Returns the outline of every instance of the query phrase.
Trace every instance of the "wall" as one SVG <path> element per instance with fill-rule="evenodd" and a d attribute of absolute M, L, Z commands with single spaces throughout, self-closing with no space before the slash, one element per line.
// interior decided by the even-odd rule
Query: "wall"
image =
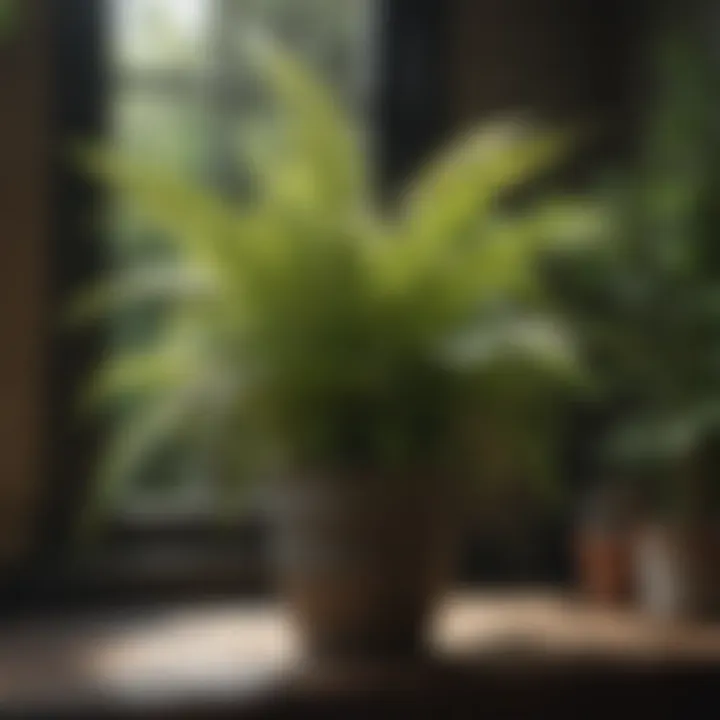
<path fill-rule="evenodd" d="M 45 40 L 47 30 L 41 9 L 47 0 L 24 0 L 20 28 L 0 48 L 0 567 L 20 558 L 28 551 L 35 514 L 37 493 L 46 468 L 44 404 L 47 350 L 45 338 L 47 325 L 45 252 L 48 241 L 49 204 L 48 191 L 49 141 L 50 137 Z"/>
<path fill-rule="evenodd" d="M 646 23 L 643 0 L 456 0 L 450 40 L 451 115 L 453 125 L 464 125 L 470 119 L 511 111 L 531 111 L 533 117 L 554 121 L 593 124 L 594 129 L 605 128 L 593 151 L 603 156 L 625 151 L 631 146 L 632 130 L 641 100 L 639 93 L 641 73 L 639 39 Z"/>
<path fill-rule="evenodd" d="M 642 102 L 642 37 L 648 26 L 642 0 L 453 0 L 447 38 L 448 126 L 455 131 L 483 120 L 517 112 L 535 120 L 577 127 L 590 125 L 597 134 L 555 179 L 572 188 L 594 178 L 597 168 L 632 151 L 636 124 Z M 523 507 L 510 489 L 503 505 L 492 505 L 489 518 L 479 516 L 465 571 L 468 578 L 489 576 L 502 581 L 565 581 L 571 573 L 569 530 L 572 518 L 541 510 L 530 501 Z M 564 474 L 568 486 L 582 485 L 594 472 L 590 455 L 596 419 L 579 414 L 573 423 L 566 445 L 567 457 Z"/>

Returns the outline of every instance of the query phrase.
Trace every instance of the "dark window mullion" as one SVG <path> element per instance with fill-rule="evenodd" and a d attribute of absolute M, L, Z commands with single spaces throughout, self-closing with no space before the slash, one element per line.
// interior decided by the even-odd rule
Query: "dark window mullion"
<path fill-rule="evenodd" d="M 390 200 L 395 195 L 407 177 L 439 142 L 448 130 L 448 70 L 447 65 L 450 20 L 454 3 L 449 0 L 378 0 L 381 4 L 381 29 L 378 66 L 382 70 L 375 86 L 377 150 L 383 196 Z"/>
<path fill-rule="evenodd" d="M 230 172 L 229 121 L 232 110 L 232 103 L 227 100 L 233 80 L 231 71 L 232 63 L 232 54 L 233 0 L 214 0 L 210 25 L 210 38 L 209 45 L 211 52 L 209 75 L 204 98 L 208 118 L 208 164 L 207 169 L 209 180 L 223 190 L 227 188 Z"/>
<path fill-rule="evenodd" d="M 105 195 L 68 161 L 67 148 L 80 139 L 102 137 L 107 127 L 107 90 L 105 4 L 96 0 L 53 0 L 48 6 L 52 61 L 53 136 L 53 151 L 51 173 L 53 213 L 52 240 L 48 260 L 51 272 L 51 308 L 56 309 L 65 306 L 80 288 L 107 268 L 107 254 L 99 241 L 97 226 L 88 219 L 95 217 Z M 79 396 L 88 376 L 103 353 L 106 337 L 101 330 L 72 334 L 63 329 L 53 313 L 48 329 L 51 354 L 48 369 L 48 396 L 49 472 L 46 499 L 40 512 L 37 560 L 51 567 L 66 559 L 73 547 L 73 535 L 86 497 L 102 429 L 77 412 Z"/>

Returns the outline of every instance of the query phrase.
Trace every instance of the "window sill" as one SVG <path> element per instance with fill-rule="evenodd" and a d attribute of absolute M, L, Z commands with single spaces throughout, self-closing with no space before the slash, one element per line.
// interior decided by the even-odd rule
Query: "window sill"
<path fill-rule="evenodd" d="M 19 574 L 15 582 L 10 584 L 12 591 L 3 593 L 3 610 L 14 613 L 68 611 L 107 606 L 141 605 L 215 598 L 267 596 L 271 589 L 269 566 L 266 550 L 255 528 L 248 527 L 226 534 L 217 534 L 204 524 L 194 527 L 154 526 L 143 529 L 125 527 L 91 550 L 61 564 L 37 566 Z"/>
<path fill-rule="evenodd" d="M 551 715 L 570 709 L 580 716 L 601 706 L 616 713 L 636 705 L 648 716 L 657 711 L 663 718 L 679 693 L 700 703 L 713 696 L 720 660 L 720 633 L 717 628 L 661 627 L 631 613 L 593 609 L 553 593 L 515 594 L 463 593 L 452 596 L 440 616 L 436 634 L 437 659 L 425 665 L 333 670 L 331 674 L 312 672 L 302 664 L 299 643 L 285 614 L 272 603 L 227 603 L 119 611 L 60 620 L 29 619 L 0 628 L 0 712 L 8 716 L 93 717 L 204 717 L 296 717 L 309 710 L 334 717 L 361 710 L 357 717 L 448 716 L 448 710 L 473 710 L 464 716 Z M 338 715 L 327 712 L 340 708 L 347 712 Z"/>

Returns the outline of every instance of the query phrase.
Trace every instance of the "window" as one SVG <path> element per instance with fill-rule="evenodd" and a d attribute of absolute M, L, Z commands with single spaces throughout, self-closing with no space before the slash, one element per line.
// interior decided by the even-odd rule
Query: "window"
<path fill-rule="evenodd" d="M 267 122 L 269 110 L 242 55 L 244 37 L 257 27 L 271 32 L 329 82 L 358 116 L 367 115 L 372 93 L 374 0 L 109 0 L 110 75 L 109 102 L 111 132 L 115 143 L 124 151 L 196 176 L 227 193 L 243 192 L 243 175 L 237 145 L 252 140 L 252 136 Z M 213 512 L 214 499 L 204 458 L 178 444 L 135 477 L 120 509 L 121 515 L 162 517 Z M 112 263 L 143 263 L 123 239 L 148 229 L 135 227 L 127 209 L 115 206 L 111 225 Z M 152 323 L 152 318 L 135 315 L 113 318 L 110 347 L 139 341 Z"/>
<path fill-rule="evenodd" d="M 367 116 L 379 162 L 379 180 L 391 191 L 450 127 L 492 110 L 509 99 L 546 104 L 562 114 L 596 102 L 599 110 L 624 108 L 631 96 L 625 55 L 636 43 L 624 14 L 627 3 L 611 2 L 596 11 L 565 2 L 549 15 L 545 9 L 518 17 L 514 9 L 463 0 L 55 0 L 46 4 L 53 38 L 55 192 L 54 242 L 49 263 L 54 278 L 53 299 L 59 306 L 98 273 L 102 262 L 88 216 L 96 209 L 96 188 L 67 164 L 61 151 L 78 138 L 97 137 L 103 124 L 103 110 L 109 109 L 113 135 L 121 147 L 202 177 L 228 193 L 242 185 L 242 168 L 228 161 L 240 127 L 249 128 L 263 122 L 265 109 L 241 56 L 242 34 L 256 22 L 267 25 L 337 87 L 357 112 Z M 99 429 L 76 422 L 78 390 L 104 346 L 96 337 L 75 339 L 53 334 L 49 428 L 51 480 L 39 542 L 52 564 L 67 547 L 90 475 L 89 467 Z M 139 482 L 120 517 L 138 513 L 164 538 L 187 541 L 191 535 L 161 520 L 174 513 L 202 515 L 203 533 L 209 528 L 210 502 L 200 494 L 202 470 L 181 460 L 179 449 L 150 472 L 157 486 Z M 147 318 L 117 318 L 113 326 L 114 343 L 133 342 Z M 128 212 L 118 207 L 114 220 L 114 233 L 134 232 Z M 147 557 L 146 536 L 129 523 L 139 556 Z M 578 45 L 567 38 L 596 36 L 601 40 Z M 118 242 L 114 262 L 130 262 L 120 249 Z M 177 482 L 182 471 L 188 482 Z"/>
<path fill-rule="evenodd" d="M 384 192 L 391 189 L 437 140 L 447 111 L 446 38 L 452 4 L 443 0 L 56 0 L 48 5 L 53 51 L 54 148 L 67 148 L 79 139 L 111 134 L 120 147 L 181 171 L 194 173 L 226 192 L 234 192 L 243 168 L 227 161 L 240 129 L 267 117 L 251 75 L 244 70 L 241 35 L 256 22 L 264 24 L 330 82 L 364 121 Z M 104 426 L 77 412 L 78 397 L 98 359 L 108 351 L 107 333 L 93 329 L 86 333 L 53 332 L 50 358 L 49 475 L 38 542 L 38 562 L 31 561 L 29 592 L 45 603 L 51 595 L 45 576 L 60 572 L 56 592 L 86 596 L 86 585 L 144 596 L 167 590 L 162 574 L 169 574 L 171 592 L 192 593 L 217 581 L 225 590 L 237 590 L 237 576 L 264 565 L 265 528 L 262 517 L 253 516 L 218 533 L 211 500 L 202 494 L 203 469 L 182 460 L 179 447 L 139 480 L 111 524 L 106 542 L 86 547 L 89 556 L 76 565 L 74 539 Z M 103 190 L 67 162 L 67 154 L 57 151 L 53 168 L 53 243 L 49 261 L 53 278 L 53 303 L 64 305 L 110 264 L 138 261 L 89 219 L 95 216 Z M 111 325 L 111 345 L 136 341 L 149 318 L 117 317 Z M 132 212 L 111 201 L 111 237 L 139 231 L 132 227 Z"/>

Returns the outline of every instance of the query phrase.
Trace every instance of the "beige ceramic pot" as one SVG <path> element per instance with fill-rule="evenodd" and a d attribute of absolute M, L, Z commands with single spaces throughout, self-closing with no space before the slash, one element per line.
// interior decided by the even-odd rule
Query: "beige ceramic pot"
<path fill-rule="evenodd" d="M 274 513 L 277 569 L 281 592 L 298 627 L 310 656 L 323 659 L 389 658 L 408 657 L 422 653 L 433 613 L 451 578 L 454 564 L 456 530 L 451 503 L 434 493 L 413 487 L 393 488 L 393 484 L 359 478 L 331 478 L 289 484 L 279 489 Z"/>
<path fill-rule="evenodd" d="M 668 524 L 655 523 L 644 526 L 638 533 L 635 545 L 634 560 L 634 571 L 637 597 L 640 608 L 657 617 L 669 619 L 693 619 L 716 615 L 718 608 L 718 539 L 715 531 L 706 527 L 686 527 Z"/>

